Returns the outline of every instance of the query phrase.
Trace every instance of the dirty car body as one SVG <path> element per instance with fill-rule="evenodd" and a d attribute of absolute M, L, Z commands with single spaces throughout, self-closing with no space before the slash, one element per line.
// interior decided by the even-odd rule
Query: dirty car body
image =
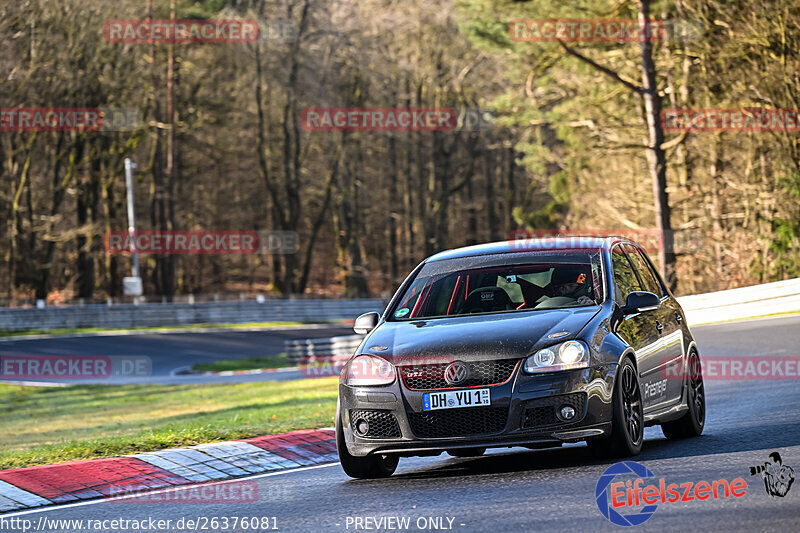
<path fill-rule="evenodd" d="M 343 467 L 352 477 L 379 477 L 393 473 L 398 457 L 447 453 L 458 456 L 480 455 L 486 448 L 506 446 L 548 447 L 584 440 L 613 455 L 632 455 L 640 451 L 644 426 L 662 424 L 669 437 L 700 433 L 706 413 L 701 378 L 691 370 L 699 365 L 697 349 L 680 307 L 643 250 L 633 242 L 615 238 L 581 239 L 577 247 L 573 239 L 566 245 L 558 239 L 495 243 L 442 252 L 425 260 L 409 275 L 382 314 L 361 315 L 354 328 L 368 334 L 341 373 L 337 414 L 337 440 Z"/>

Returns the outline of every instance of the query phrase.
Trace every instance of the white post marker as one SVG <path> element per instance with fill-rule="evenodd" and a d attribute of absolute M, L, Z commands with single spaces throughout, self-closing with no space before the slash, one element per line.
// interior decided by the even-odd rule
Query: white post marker
<path fill-rule="evenodd" d="M 130 238 L 132 259 L 132 276 L 123 278 L 123 284 L 124 294 L 134 296 L 134 303 L 138 303 L 138 298 L 143 294 L 142 280 L 139 273 L 139 260 L 136 248 L 136 226 L 134 200 L 133 169 L 138 166 L 129 158 L 124 159 L 127 196 L 128 232 Z"/>

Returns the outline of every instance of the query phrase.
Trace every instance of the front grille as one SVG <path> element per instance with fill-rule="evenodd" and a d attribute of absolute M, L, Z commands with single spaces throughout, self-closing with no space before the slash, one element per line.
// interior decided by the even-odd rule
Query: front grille
<path fill-rule="evenodd" d="M 351 426 L 354 432 L 356 431 L 356 422 L 361 419 L 367 420 L 369 427 L 368 432 L 364 435 L 358 436 L 369 438 L 397 438 L 401 437 L 401 432 L 396 418 L 391 412 L 384 410 L 350 410 L 350 418 Z"/>
<path fill-rule="evenodd" d="M 527 401 L 524 406 L 522 428 L 545 428 L 571 424 L 579 421 L 584 417 L 586 402 L 586 393 L 575 393 L 573 394 L 563 395 Z M 575 418 L 567 422 L 561 420 L 556 416 L 557 411 L 564 405 L 571 405 L 575 410 L 576 414 Z"/>
<path fill-rule="evenodd" d="M 423 365 L 416 365 L 400 366 L 399 371 L 407 388 L 413 390 L 425 390 L 497 385 L 504 383 L 510 379 L 520 359 L 507 359 L 505 360 L 497 360 L 479 361 L 467 363 L 469 367 L 469 376 L 467 380 L 457 385 L 449 385 L 444 378 L 444 371 L 450 363 L 442 363 Z"/>
<path fill-rule="evenodd" d="M 408 413 L 408 419 L 413 433 L 421 438 L 456 437 L 499 433 L 505 428 L 508 416 L 508 408 L 482 407 L 450 410 L 436 412 Z"/>

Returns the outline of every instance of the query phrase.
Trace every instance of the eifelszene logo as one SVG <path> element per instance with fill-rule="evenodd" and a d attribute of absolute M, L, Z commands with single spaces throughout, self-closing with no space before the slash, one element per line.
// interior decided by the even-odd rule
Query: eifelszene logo
<path fill-rule="evenodd" d="M 736 478 L 731 481 L 721 479 L 711 482 L 706 481 L 675 483 L 667 483 L 665 478 L 656 478 L 654 474 L 642 464 L 630 461 L 624 461 L 610 466 L 599 478 L 596 486 L 595 499 L 601 514 L 616 525 L 628 527 L 643 524 L 656 512 L 659 504 L 682 502 L 702 501 L 710 499 L 741 498 L 747 493 L 747 482 L 742 478 Z M 626 514 L 623 511 L 633 511 Z"/>
<path fill-rule="evenodd" d="M 764 482 L 765 490 L 767 494 L 773 497 L 785 497 L 795 479 L 794 471 L 792 467 L 782 464 L 782 460 L 780 454 L 776 451 L 769 455 L 770 460 L 761 465 L 750 467 L 750 476 L 760 475 Z"/>
<path fill-rule="evenodd" d="M 645 506 L 637 512 L 624 515 L 615 510 L 617 499 L 609 496 L 609 489 L 611 485 L 613 495 L 618 485 L 625 485 L 625 482 L 613 483 L 616 477 L 622 475 L 632 475 L 637 477 L 636 481 L 640 482 L 644 478 L 655 478 L 654 474 L 642 464 L 630 461 L 626 461 L 611 465 L 600 477 L 596 486 L 596 502 L 601 513 L 614 524 L 622 526 L 632 526 L 642 524 L 654 514 L 658 507 L 656 503 Z M 631 482 L 627 481 L 627 486 L 630 487 Z M 638 493 L 636 500 L 638 504 Z"/>

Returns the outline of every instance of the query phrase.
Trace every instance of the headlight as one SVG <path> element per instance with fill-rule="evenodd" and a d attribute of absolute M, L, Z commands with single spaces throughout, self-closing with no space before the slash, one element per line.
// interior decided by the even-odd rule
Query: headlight
<path fill-rule="evenodd" d="M 533 357 L 533 362 L 537 368 L 542 367 L 546 367 L 554 365 L 556 355 L 550 348 L 539 350 Z"/>
<path fill-rule="evenodd" d="M 394 365 L 382 358 L 369 355 L 359 355 L 349 361 L 344 367 L 340 375 L 340 383 L 351 386 L 364 386 L 387 385 L 394 382 L 396 375 Z"/>
<path fill-rule="evenodd" d="M 589 366 L 589 353 L 588 349 L 584 343 L 580 341 L 570 340 L 554 346 L 542 349 L 526 359 L 524 369 L 528 373 L 538 373 L 581 368 L 585 368 Z"/>

